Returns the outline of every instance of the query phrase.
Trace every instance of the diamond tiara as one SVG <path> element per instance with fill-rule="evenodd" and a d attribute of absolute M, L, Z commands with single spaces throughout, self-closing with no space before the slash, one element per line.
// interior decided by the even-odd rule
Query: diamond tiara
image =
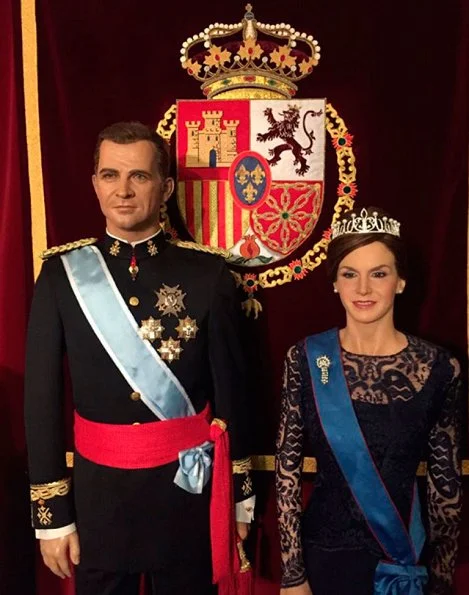
<path fill-rule="evenodd" d="M 331 229 L 332 230 L 331 237 L 332 240 L 344 235 L 351 234 L 384 233 L 400 237 L 400 224 L 397 220 L 384 216 L 380 216 L 374 211 L 369 214 L 366 208 L 363 208 L 358 216 L 353 212 L 350 218 L 340 220 L 332 224 Z"/>

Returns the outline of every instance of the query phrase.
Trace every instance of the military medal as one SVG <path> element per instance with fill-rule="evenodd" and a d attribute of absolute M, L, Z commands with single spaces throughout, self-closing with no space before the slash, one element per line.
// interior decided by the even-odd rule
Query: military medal
<path fill-rule="evenodd" d="M 161 342 L 161 346 L 157 349 L 162 359 L 171 363 L 173 361 L 178 360 L 180 355 L 183 350 L 180 346 L 180 341 L 169 338 L 167 341 L 163 340 Z"/>
<path fill-rule="evenodd" d="M 144 340 L 148 340 L 151 342 L 161 338 L 164 328 L 159 319 L 155 319 L 151 316 L 146 320 L 141 321 L 141 325 L 139 331 L 140 337 Z"/>
<path fill-rule="evenodd" d="M 184 318 L 186 319 L 179 319 L 179 324 L 176 328 L 176 331 L 178 331 L 178 338 L 184 339 L 186 342 L 190 340 L 195 338 L 198 330 L 197 322 L 189 317 Z"/>
<path fill-rule="evenodd" d="M 134 252 L 133 252 L 131 257 L 129 269 L 130 274 L 133 282 L 136 278 L 139 271 L 139 267 L 137 265 L 137 260 Z"/>
<path fill-rule="evenodd" d="M 158 291 L 155 292 L 158 298 L 158 300 L 155 306 L 162 315 L 173 315 L 177 316 L 181 310 L 185 309 L 184 302 L 185 294 L 179 289 L 179 285 L 172 287 L 163 284 L 162 288 Z"/>

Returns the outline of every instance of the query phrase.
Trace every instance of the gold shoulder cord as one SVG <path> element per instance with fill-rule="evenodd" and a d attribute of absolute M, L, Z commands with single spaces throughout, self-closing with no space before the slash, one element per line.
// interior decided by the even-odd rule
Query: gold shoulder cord
<path fill-rule="evenodd" d="M 41 259 L 45 260 L 49 258 L 58 254 L 62 254 L 70 251 L 76 249 L 96 243 L 97 238 L 86 238 L 77 241 L 71 242 L 61 245 L 52 247 L 44 251 L 40 255 Z"/>

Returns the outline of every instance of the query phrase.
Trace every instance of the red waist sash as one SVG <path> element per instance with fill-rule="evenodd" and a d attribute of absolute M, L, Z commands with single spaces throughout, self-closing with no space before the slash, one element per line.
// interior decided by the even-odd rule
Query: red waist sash
<path fill-rule="evenodd" d="M 169 420 L 132 425 L 122 424 L 108 424 L 87 420 L 75 412 L 75 448 L 80 455 L 96 464 L 123 469 L 137 469 L 157 467 L 178 460 L 179 451 L 198 446 L 207 441 L 214 442 L 212 477 L 212 487 L 210 507 L 211 543 L 214 584 L 234 576 L 239 571 L 239 559 L 237 553 L 231 461 L 228 435 L 225 422 L 212 418 L 209 404 L 199 415 Z"/>

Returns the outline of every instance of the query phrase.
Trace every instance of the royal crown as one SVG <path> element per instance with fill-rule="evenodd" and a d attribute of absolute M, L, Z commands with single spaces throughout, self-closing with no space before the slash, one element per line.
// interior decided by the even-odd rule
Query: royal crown
<path fill-rule="evenodd" d="M 358 216 L 353 212 L 349 218 L 339 220 L 331 226 L 331 240 L 347 234 L 383 233 L 400 237 L 400 223 L 394 219 L 383 216 L 379 216 L 377 212 L 368 213 L 367 209 L 363 208 Z"/>
<path fill-rule="evenodd" d="M 320 60 L 320 48 L 313 36 L 298 32 L 289 24 L 264 24 L 257 21 L 252 10 L 252 5 L 247 4 L 243 20 L 235 24 L 212 24 L 200 33 L 188 38 L 182 45 L 180 58 L 183 68 L 192 76 L 203 83 L 201 87 L 205 96 L 211 98 L 238 89 L 254 89 L 250 97 L 292 97 L 298 91 L 295 83 L 309 75 Z M 232 37 L 242 31 L 242 40 Z M 256 89 L 263 91 L 256 95 Z"/>

